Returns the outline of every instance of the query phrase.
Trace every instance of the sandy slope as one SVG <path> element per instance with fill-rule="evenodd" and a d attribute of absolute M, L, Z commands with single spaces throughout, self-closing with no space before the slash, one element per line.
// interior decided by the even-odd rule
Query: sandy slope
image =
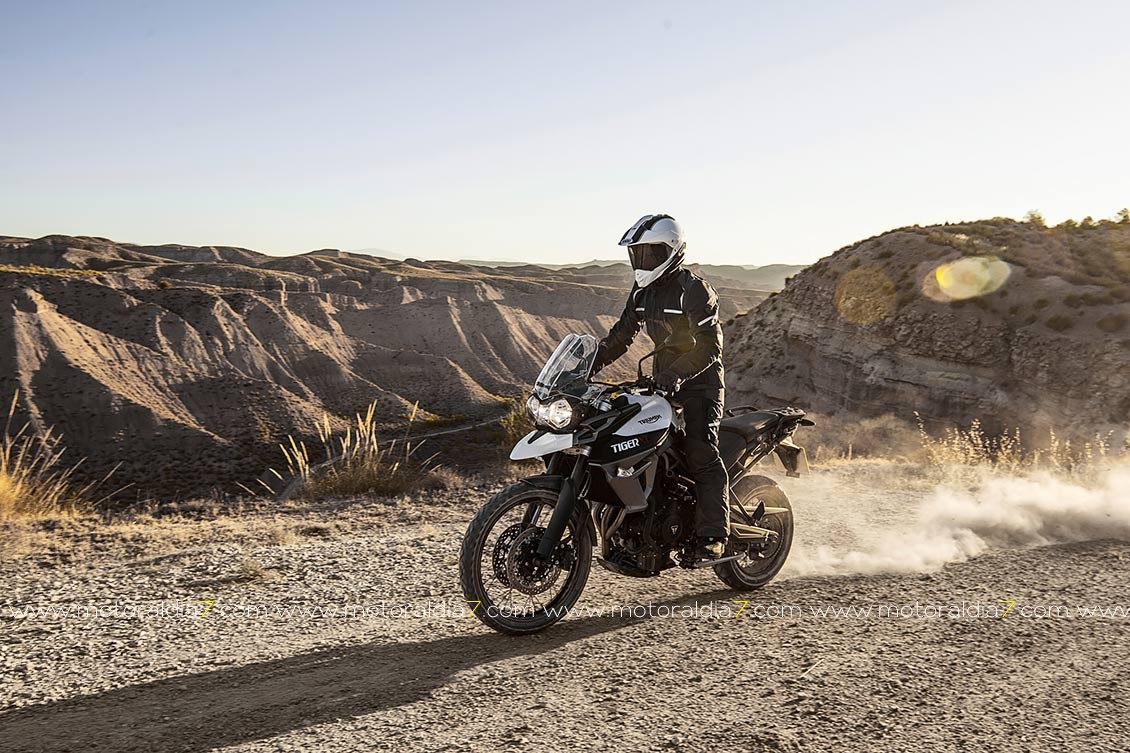
<path fill-rule="evenodd" d="M 487 488 L 435 492 L 418 499 L 252 513 L 237 519 L 123 524 L 101 532 L 78 526 L 49 533 L 57 550 L 34 549 L 6 565 L 0 727 L 4 750 L 492 750 L 506 748 L 628 750 L 901 750 L 913 745 L 939 751 L 1125 750 L 1130 621 L 1113 617 L 1035 617 L 1032 608 L 1128 605 L 1130 543 L 1111 540 L 1000 550 L 926 574 L 800 576 L 818 542 L 842 552 L 871 546 L 838 512 L 851 499 L 851 518 L 888 533 L 913 524 L 915 508 L 937 495 L 931 483 L 891 467 L 855 463 L 788 482 L 800 524 L 794 575 L 751 597 L 743 612 L 708 570 L 634 582 L 595 570 L 578 614 L 539 636 L 517 639 L 493 634 L 465 615 L 455 583 L 455 554 L 471 505 Z M 863 608 L 881 603 L 904 609 L 904 616 L 821 616 L 814 608 Z M 35 604 L 75 609 L 73 616 L 16 617 L 16 611 Z M 966 616 L 913 616 L 914 605 L 961 608 Z M 622 605 L 651 606 L 652 617 L 597 612 Z M 171 612 L 142 619 L 127 613 L 132 604 Z M 325 611 L 368 604 L 371 614 Z M 1004 598 L 1016 601 L 1013 614 L 1000 618 Z M 120 614 L 92 614 L 91 604 Z M 206 616 L 201 598 L 217 600 Z"/>

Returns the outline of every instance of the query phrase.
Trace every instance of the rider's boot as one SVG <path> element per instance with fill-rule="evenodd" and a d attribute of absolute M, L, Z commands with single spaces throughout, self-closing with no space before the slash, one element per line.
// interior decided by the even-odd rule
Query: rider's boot
<path fill-rule="evenodd" d="M 721 558 L 725 550 L 727 537 L 700 537 L 695 548 L 695 560 L 715 560 Z"/>

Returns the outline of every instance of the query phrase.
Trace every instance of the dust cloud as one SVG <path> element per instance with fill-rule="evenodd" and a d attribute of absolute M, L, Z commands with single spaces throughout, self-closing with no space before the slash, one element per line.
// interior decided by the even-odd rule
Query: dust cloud
<path fill-rule="evenodd" d="M 991 550 L 1111 538 L 1130 540 L 1130 466 L 1120 466 L 1096 473 L 1086 484 L 1074 483 L 1045 473 L 1018 477 L 989 477 L 970 490 L 941 485 L 924 499 L 913 524 L 894 527 L 877 535 L 866 546 L 845 550 L 823 545 L 792 550 L 789 572 L 791 576 L 923 572 L 937 569 L 948 563 L 964 560 Z"/>

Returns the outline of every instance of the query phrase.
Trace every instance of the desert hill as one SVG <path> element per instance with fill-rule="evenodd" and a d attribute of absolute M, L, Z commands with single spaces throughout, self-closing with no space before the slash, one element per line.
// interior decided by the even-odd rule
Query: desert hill
<path fill-rule="evenodd" d="M 1042 432 L 1053 426 L 1060 434 L 1093 437 L 1096 431 L 1123 431 L 1130 423 L 1130 222 L 1087 222 L 1048 228 L 1039 223 L 996 219 L 972 223 L 902 228 L 847 246 L 800 273 L 780 292 L 726 325 L 730 402 L 792 402 L 820 411 L 869 415 L 895 413 L 909 419 L 917 409 L 927 421 L 947 425 L 980 419 L 992 430 L 1021 426 Z"/>
<path fill-rule="evenodd" d="M 804 265 L 775 264 L 760 266 L 734 265 L 720 265 L 689 263 L 688 267 L 712 281 L 713 286 L 721 292 L 723 288 L 775 290 L 782 288 L 789 277 L 804 269 Z M 627 264 L 619 260 L 595 259 L 588 262 L 577 264 L 551 264 L 541 265 L 544 269 L 559 270 L 581 274 L 591 279 L 598 278 L 620 285 L 629 284 L 632 278 L 631 271 Z M 510 268 L 523 266 L 522 262 L 495 262 L 475 260 L 464 260 L 465 265 Z"/>
<path fill-rule="evenodd" d="M 280 258 L 234 247 L 142 246 L 89 237 L 50 236 L 38 239 L 0 237 L 0 399 L 18 392 L 17 417 L 40 429 L 53 425 L 86 475 L 100 475 L 122 462 L 113 479 L 140 495 L 192 494 L 219 484 L 248 483 L 281 459 L 276 444 L 291 433 L 309 433 L 323 414 L 348 417 L 376 399 L 380 418 L 392 430 L 418 401 L 422 427 L 455 424 L 499 413 L 505 398 L 523 392 L 559 339 L 571 331 L 603 333 L 623 308 L 627 279 L 590 270 L 552 270 L 530 265 L 497 270 L 459 263 L 385 259 L 328 249 Z M 720 279 L 724 316 L 745 311 L 769 292 Z"/>

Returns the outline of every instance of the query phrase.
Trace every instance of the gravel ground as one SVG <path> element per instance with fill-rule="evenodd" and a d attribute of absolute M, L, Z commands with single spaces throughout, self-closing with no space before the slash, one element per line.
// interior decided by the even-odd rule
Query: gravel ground
<path fill-rule="evenodd" d="M 1127 750 L 1130 622 L 1123 616 L 1084 616 L 1078 606 L 1130 606 L 1130 543 L 1110 540 L 996 551 L 925 574 L 803 576 L 801 569 L 748 597 L 725 591 L 710 571 L 672 572 L 645 582 L 621 578 L 595 568 L 577 614 L 540 635 L 518 638 L 496 635 L 467 615 L 456 581 L 456 557 L 462 531 L 477 502 L 496 487 L 478 486 L 395 500 L 299 506 L 198 520 L 168 518 L 95 526 L 83 521 L 3 531 L 26 538 L 22 553 L 7 557 L 0 643 L 0 749 L 8 751 L 138 750 L 185 751 L 493 750 L 526 747 L 539 750 L 900 750 L 915 744 L 932 751 Z M 785 483 L 797 509 L 797 555 L 814 545 L 859 546 L 868 510 L 887 527 L 903 525 L 929 486 L 909 472 L 896 484 L 891 470 L 856 463 Z M 831 513 L 853 499 L 852 525 Z M 821 613 L 825 609 L 856 609 L 856 614 Z M 894 606 L 898 614 L 880 614 L 877 605 Z"/>

